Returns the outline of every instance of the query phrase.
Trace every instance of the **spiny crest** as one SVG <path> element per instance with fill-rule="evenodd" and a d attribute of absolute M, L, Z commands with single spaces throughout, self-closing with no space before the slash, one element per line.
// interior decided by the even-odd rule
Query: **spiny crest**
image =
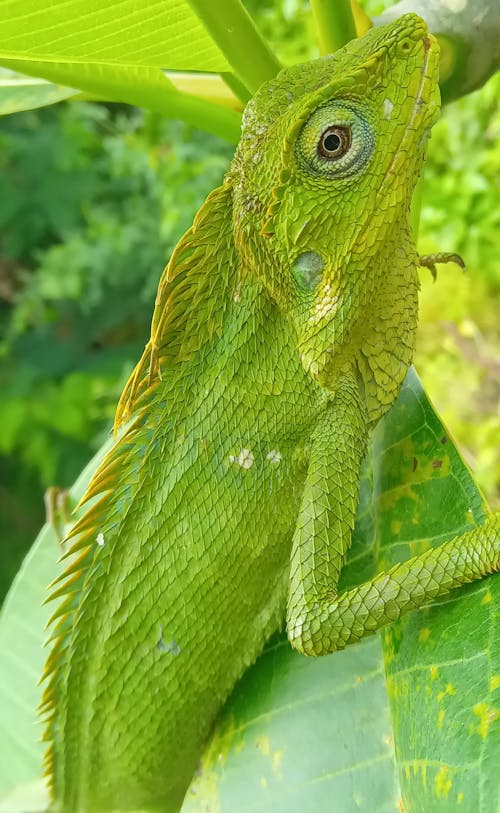
<path fill-rule="evenodd" d="M 51 592 L 46 601 L 61 600 L 48 623 L 51 633 L 48 643 L 52 645 L 41 680 L 45 685 L 40 710 L 46 725 L 43 739 L 50 743 L 45 755 L 44 767 L 52 787 L 54 782 L 54 749 L 55 729 L 60 723 L 61 708 L 56 710 L 58 699 L 63 695 L 66 663 L 65 653 L 79 607 L 85 580 L 94 558 L 97 535 L 117 496 L 117 490 L 126 478 L 126 473 L 133 461 L 134 441 L 148 419 L 149 405 L 162 378 L 162 372 L 187 359 L 221 329 L 224 312 L 225 293 L 234 272 L 235 259 L 232 236 L 231 191 L 228 182 L 211 193 L 198 213 L 192 226 L 180 240 L 160 281 L 151 328 L 151 337 L 139 362 L 126 385 L 118 406 L 115 421 L 115 432 L 132 419 L 131 423 L 106 456 L 94 475 L 78 507 L 93 502 L 83 515 L 73 526 L 64 541 L 72 543 L 61 560 L 69 559 L 69 565 L 50 586 Z"/>
<path fill-rule="evenodd" d="M 50 593 L 45 603 L 61 599 L 46 625 L 51 628 L 51 634 L 45 645 L 53 644 L 39 682 L 46 682 L 39 710 L 45 722 L 45 729 L 42 739 L 50 743 L 44 757 L 44 772 L 49 778 L 49 789 L 54 790 L 54 750 L 55 730 L 62 712 L 61 701 L 64 692 L 66 647 L 76 618 L 86 575 L 92 563 L 97 534 L 101 523 L 100 518 L 105 515 L 112 497 L 118 474 L 126 470 L 134 436 L 144 419 L 140 414 L 122 437 L 108 453 L 92 479 L 77 509 L 91 500 L 95 500 L 82 517 L 74 524 L 64 540 L 64 544 L 74 540 L 62 557 L 61 561 L 68 559 L 70 563 L 64 571 L 49 587 Z"/>
<path fill-rule="evenodd" d="M 221 329 L 224 299 L 223 292 L 229 281 L 235 258 L 232 242 L 232 223 L 230 189 L 228 183 L 211 193 L 198 213 L 191 227 L 180 240 L 160 280 L 152 322 L 150 339 L 122 394 L 117 409 L 114 426 L 115 432 L 138 410 L 143 410 L 161 380 L 162 370 L 167 369 L 177 362 L 186 360 Z"/>

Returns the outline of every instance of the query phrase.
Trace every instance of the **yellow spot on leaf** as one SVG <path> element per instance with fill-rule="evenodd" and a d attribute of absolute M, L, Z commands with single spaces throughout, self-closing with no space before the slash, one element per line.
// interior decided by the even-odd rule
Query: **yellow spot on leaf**
<path fill-rule="evenodd" d="M 485 605 L 491 602 L 492 600 L 492 595 L 490 590 L 488 589 L 485 594 L 481 602 L 481 605 Z"/>
<path fill-rule="evenodd" d="M 467 0 L 443 0 L 445 1 L 441 4 L 448 9 L 453 12 L 460 13 L 465 8 L 467 4 Z"/>
<path fill-rule="evenodd" d="M 389 510 L 398 508 L 398 503 L 408 500 L 417 503 L 418 499 L 418 493 L 412 488 L 410 484 L 402 484 L 397 487 L 389 490 L 380 495 L 380 499 L 381 511 Z"/>
<path fill-rule="evenodd" d="M 443 765 L 440 769 L 435 778 L 435 791 L 437 798 L 446 798 L 451 790 L 452 785 L 452 781 L 449 775 L 449 770 L 447 766 Z"/>
<path fill-rule="evenodd" d="M 500 688 L 500 674 L 495 674 L 497 675 L 493 675 L 490 679 L 490 690 L 492 691 L 496 689 Z"/>
<path fill-rule="evenodd" d="M 438 667 L 434 665 L 430 667 L 430 674 L 431 680 L 436 680 L 439 674 L 439 670 Z"/>
<path fill-rule="evenodd" d="M 267 780 L 265 777 L 261 777 L 260 783 L 263 788 L 266 788 L 268 784 Z"/>
<path fill-rule="evenodd" d="M 399 520 L 392 520 L 391 523 L 391 534 L 396 537 L 399 537 L 401 530 L 402 526 L 402 522 Z"/>
<path fill-rule="evenodd" d="M 476 730 L 483 740 L 484 741 L 488 734 L 490 726 L 495 721 L 500 718 L 500 711 L 487 705 L 486 703 L 478 703 L 473 708 L 473 714 L 479 717 L 479 724 Z"/>
<path fill-rule="evenodd" d="M 406 765 L 405 768 L 405 775 L 407 779 L 410 779 L 411 777 L 411 773 L 409 765 Z"/>
<path fill-rule="evenodd" d="M 395 653 L 392 638 L 388 635 L 384 635 L 384 657 L 386 668 L 394 661 L 395 657 Z"/>
<path fill-rule="evenodd" d="M 437 728 L 441 730 L 442 726 L 445 714 L 446 713 L 444 709 L 441 709 L 438 714 Z"/>
<path fill-rule="evenodd" d="M 439 692 L 437 696 L 438 701 L 441 702 L 444 698 L 446 696 L 454 696 L 456 693 L 456 688 L 450 683 L 448 683 L 443 691 Z"/>
<path fill-rule="evenodd" d="M 422 628 L 419 633 L 418 637 L 420 642 L 423 643 L 427 641 L 430 636 L 431 632 L 429 628 Z"/>
<path fill-rule="evenodd" d="M 269 756 L 271 752 L 270 745 L 269 736 L 261 736 L 257 737 L 256 744 L 259 751 L 265 756 Z"/>
<path fill-rule="evenodd" d="M 459 792 L 457 795 L 457 804 L 461 804 L 463 802 L 464 798 L 464 794 L 463 792 Z"/>
<path fill-rule="evenodd" d="M 272 769 L 275 774 L 279 774 L 283 756 L 283 750 L 278 750 L 273 753 L 272 758 Z"/>

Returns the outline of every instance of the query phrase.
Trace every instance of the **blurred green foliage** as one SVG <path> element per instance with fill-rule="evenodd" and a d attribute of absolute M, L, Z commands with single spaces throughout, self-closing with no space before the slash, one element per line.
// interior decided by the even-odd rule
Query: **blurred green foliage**
<path fill-rule="evenodd" d="M 0 199 L 0 472 L 0 540 L 2 560 L 0 592 L 4 593 L 43 517 L 43 491 L 50 484 L 69 485 L 107 435 L 118 395 L 147 337 L 157 284 L 163 267 L 180 235 L 189 225 L 203 197 L 220 182 L 232 151 L 230 146 L 206 134 L 134 109 L 77 103 L 28 112 L 4 119 L 0 136 L 2 191 Z"/>
<path fill-rule="evenodd" d="M 492 507 L 500 506 L 500 328 L 498 317 L 500 310 L 500 250 L 498 238 L 500 231 L 500 74 L 497 74 L 479 91 L 445 108 L 441 120 L 433 131 L 424 178 L 420 227 L 419 249 L 422 254 L 448 250 L 460 252 L 466 263 L 468 271 L 464 274 L 454 265 L 440 267 L 435 285 L 423 269 L 419 333 L 415 363 L 438 411 L 452 433 Z"/>
<path fill-rule="evenodd" d="M 169 254 L 209 190 L 219 183 L 231 157 L 231 148 L 214 137 L 125 106 L 71 102 L 2 119 L 0 135 L 0 386 L 0 597 L 4 593 L 43 518 L 43 490 L 50 485 L 68 486 L 108 434 L 117 398 L 147 338 L 157 282 Z M 441 268 L 435 285 L 423 271 L 421 327 L 416 364 L 426 386 L 492 503 L 500 503 L 498 445 L 500 376 L 498 315 L 500 300 L 500 259 L 498 250 L 500 153 L 500 79 L 497 75 L 481 91 L 448 108 L 433 133 L 423 191 L 420 253 L 455 250 L 463 254 L 469 270 L 465 276 L 453 266 Z M 316 56 L 310 10 L 306 0 L 246 0 L 261 29 L 286 64 Z"/>
<path fill-rule="evenodd" d="M 314 22 L 309 0 L 244 0 L 244 5 L 256 21 L 263 36 L 271 45 L 281 63 L 285 65 L 289 65 L 319 57 L 319 48 L 317 44 Z"/>

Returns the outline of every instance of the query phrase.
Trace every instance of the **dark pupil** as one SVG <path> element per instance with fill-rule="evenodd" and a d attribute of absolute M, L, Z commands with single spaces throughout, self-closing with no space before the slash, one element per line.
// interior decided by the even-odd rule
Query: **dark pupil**
<path fill-rule="evenodd" d="M 340 137 L 334 133 L 330 133 L 324 138 L 323 145 L 325 150 L 329 152 L 335 152 L 340 147 L 341 141 Z"/>

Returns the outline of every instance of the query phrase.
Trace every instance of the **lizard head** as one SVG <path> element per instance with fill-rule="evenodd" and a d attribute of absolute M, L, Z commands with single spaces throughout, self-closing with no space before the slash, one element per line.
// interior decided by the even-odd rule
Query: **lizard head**
<path fill-rule="evenodd" d="M 260 280 L 278 306 L 296 326 L 299 353 L 306 370 L 320 383 L 328 387 L 346 358 L 343 349 L 361 340 L 365 318 L 382 279 L 391 275 L 390 259 L 403 252 L 410 253 L 414 272 L 417 257 L 409 236 L 408 217 L 412 194 L 422 165 L 428 135 L 439 114 L 438 45 L 421 19 L 410 13 L 351 42 L 333 55 L 282 70 L 275 79 L 262 86 L 246 108 L 241 139 L 229 176 L 233 187 L 235 240 L 246 268 Z"/>

